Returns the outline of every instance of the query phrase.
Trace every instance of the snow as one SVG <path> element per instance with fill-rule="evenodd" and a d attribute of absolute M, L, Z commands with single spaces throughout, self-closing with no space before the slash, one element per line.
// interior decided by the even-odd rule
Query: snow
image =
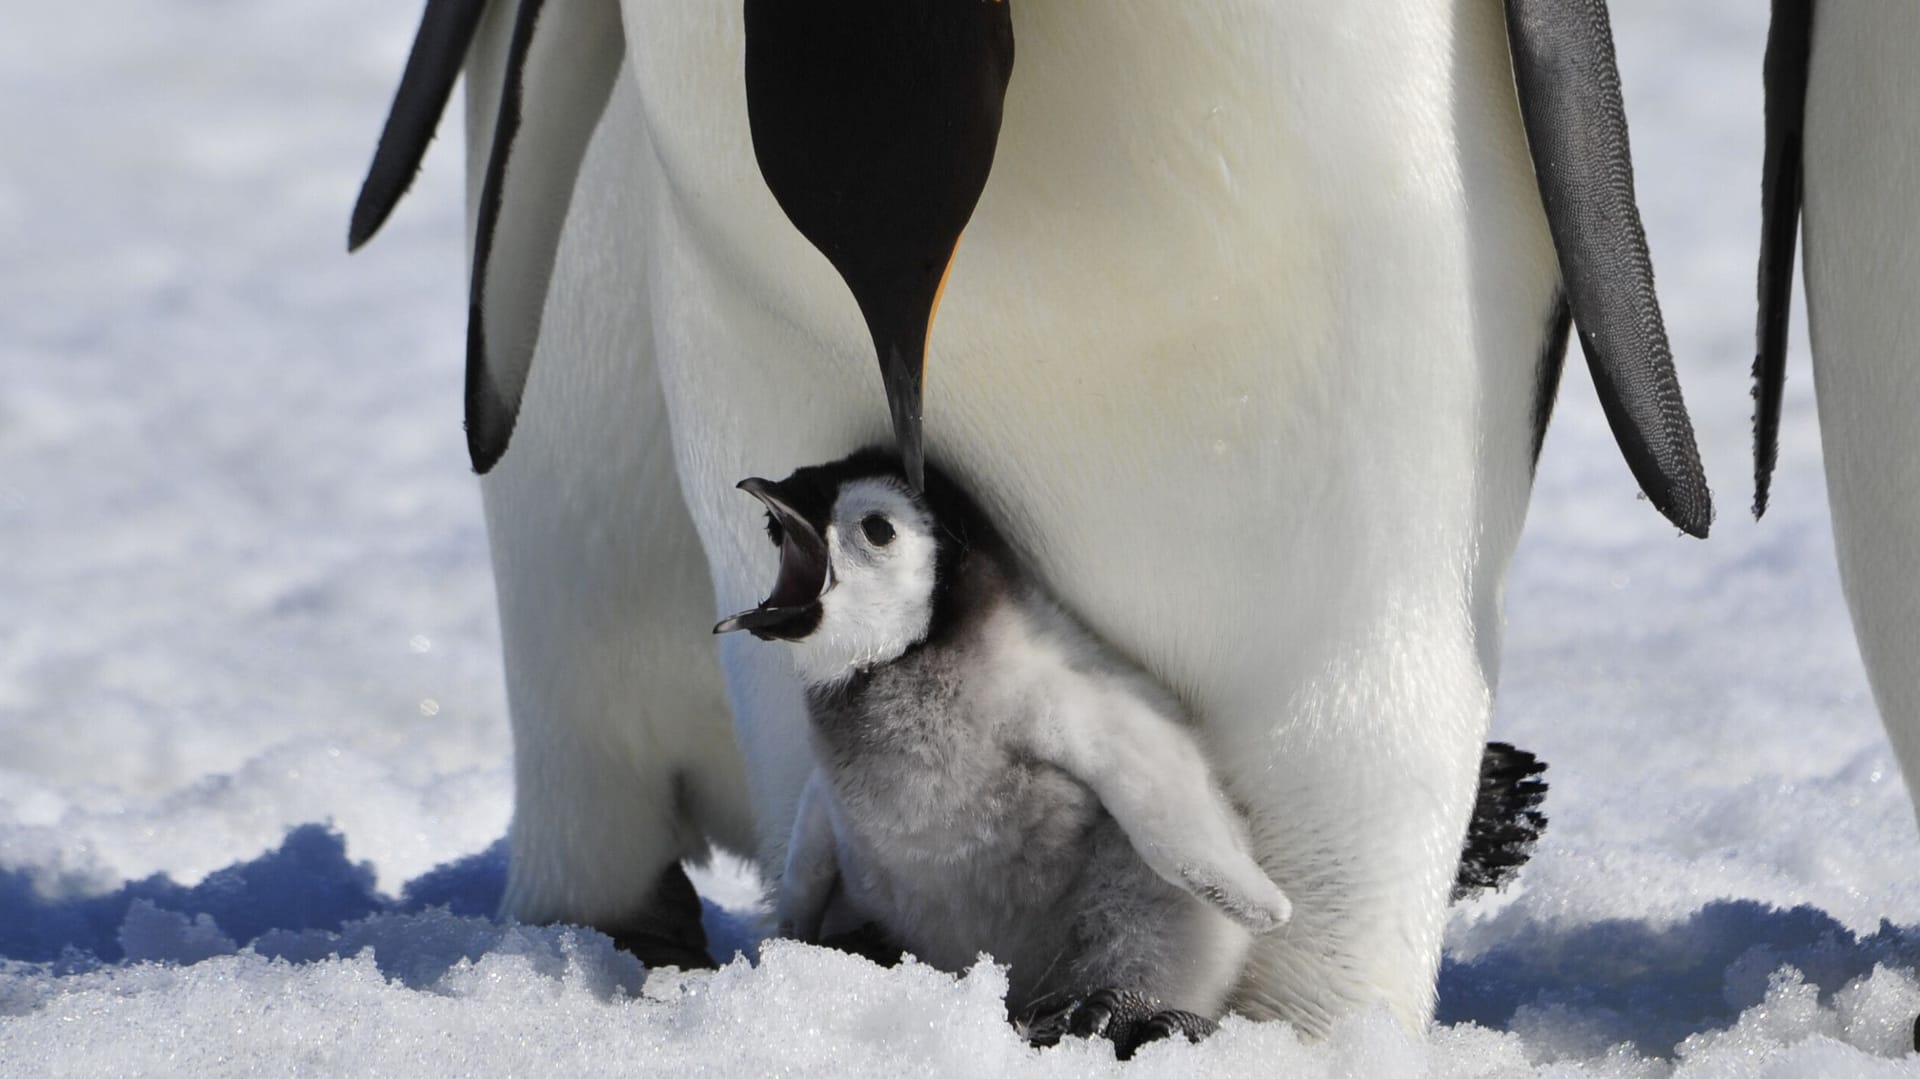
<path fill-rule="evenodd" d="M 958 977 L 911 965 L 885 972 L 850 957 L 758 939 L 764 914 L 751 872 L 723 861 L 698 875 L 717 952 L 748 955 L 714 974 L 647 973 L 597 932 L 494 923 L 510 804 L 509 744 L 484 531 L 458 425 L 463 287 L 460 158 L 451 134 L 380 241 L 350 260 L 343 254 L 346 214 L 405 52 L 418 6 L 360 0 L 262 5 L 121 2 L 19 6 L 0 42 L 0 370 L 0 1008 L 0 1071 L 9 1075 L 208 1072 L 1098 1075 L 1121 1068 L 1101 1045 L 1027 1051 L 1000 1018 L 1001 972 L 986 963 Z M 1636 498 L 1577 359 L 1568 373 L 1508 594 L 1509 623 L 1495 731 L 1551 761 L 1550 831 L 1518 886 L 1454 912 L 1437 1028 L 1421 1043 L 1371 1012 L 1306 1045 L 1283 1025 L 1229 1021 L 1210 1043 L 1149 1047 L 1127 1074 L 1805 1076 L 1920 1074 L 1910 1037 L 1920 1003 L 1920 871 L 1913 815 L 1856 659 L 1833 562 L 1804 347 L 1791 370 L 1774 509 L 1761 525 L 1744 514 L 1764 6 L 1747 0 L 1613 0 L 1640 186 L 1669 326 L 1721 509 L 1711 542 L 1684 541 Z"/>

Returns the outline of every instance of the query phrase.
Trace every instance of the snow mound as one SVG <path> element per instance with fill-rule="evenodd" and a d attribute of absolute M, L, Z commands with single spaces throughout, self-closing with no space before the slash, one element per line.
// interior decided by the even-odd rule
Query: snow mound
<path fill-rule="evenodd" d="M 769 942 L 756 966 L 741 958 L 714 973 L 663 971 L 646 978 L 600 935 L 567 928 L 487 927 L 479 920 L 436 914 L 376 916 L 347 935 L 356 945 L 312 960 L 251 950 L 184 965 L 145 962 L 62 977 L 19 964 L 0 969 L 0 1057 L 13 1075 L 116 1073 L 581 1074 L 899 1076 L 1065 1075 L 1534 1076 L 1646 1077 L 1912 1075 L 1920 1064 L 1906 1049 L 1920 994 L 1913 976 L 1879 967 L 1827 998 L 1791 966 L 1772 974 L 1766 994 L 1725 1030 L 1693 1035 L 1662 1060 L 1622 1046 L 1563 1057 L 1567 1033 L 1591 1027 L 1565 1004 L 1532 1015 L 1511 1033 L 1467 1025 L 1437 1028 L 1424 1044 L 1381 1013 L 1363 1014 L 1340 1025 L 1325 1043 L 1304 1044 L 1288 1026 L 1229 1019 L 1207 1043 L 1153 1045 L 1122 1066 L 1105 1044 L 1071 1040 L 1050 1051 L 1028 1049 L 1003 1018 L 1004 972 L 985 959 L 958 977 L 910 962 L 887 971 L 854 957 L 788 942 Z M 181 920 L 177 943 L 197 949 L 204 924 Z"/>
<path fill-rule="evenodd" d="M 377 891 L 372 866 L 350 860 L 339 832 L 314 824 L 291 830 L 278 849 L 185 886 L 157 875 L 100 895 L 42 897 L 19 871 L 0 875 L 0 1056 L 11 1074 L 286 1070 L 335 1073 L 585 1074 L 1006 1075 L 1122 1074 L 1106 1044 L 1072 1041 L 1048 1052 L 1029 1049 L 1004 1019 L 1005 972 L 986 957 L 957 977 L 911 962 L 886 970 L 856 957 L 784 941 L 760 942 L 759 884 L 740 862 L 701 873 L 707 891 L 747 899 L 731 910 L 707 901 L 706 922 L 717 953 L 740 955 L 717 972 L 649 971 L 592 929 L 500 923 L 489 916 L 504 884 L 504 842 L 415 878 L 394 898 Z M 1908 1053 L 1920 1000 L 1920 931 L 1888 925 L 1859 937 L 1819 910 L 1714 902 L 1667 927 L 1621 919 L 1571 928 L 1522 923 L 1470 958 L 1450 957 L 1441 978 L 1441 1023 L 1423 1043 L 1381 1012 L 1353 1017 L 1322 1043 L 1304 1043 L 1289 1026 L 1230 1018 L 1208 1043 L 1151 1046 L 1124 1068 L 1127 1075 L 1472 1076 L 1801 1076 L 1920 1074 L 1920 1058 Z"/>

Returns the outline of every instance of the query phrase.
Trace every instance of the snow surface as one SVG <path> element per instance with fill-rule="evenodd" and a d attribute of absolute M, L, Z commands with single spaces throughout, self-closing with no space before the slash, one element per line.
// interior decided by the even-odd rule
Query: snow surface
<path fill-rule="evenodd" d="M 1084 1074 L 1119 1070 L 1102 1045 L 1027 1051 L 1001 1020 L 1002 975 L 986 964 L 959 978 L 777 943 L 714 974 L 646 973 L 593 931 L 493 923 L 510 802 L 509 746 L 484 531 L 458 428 L 463 284 L 459 160 L 450 136 L 380 241 L 350 261 L 342 252 L 346 215 L 413 30 L 415 3 L 113 1 L 13 6 L 0 51 L 0 590 L 0 1074 L 212 1072 L 828 1074 Z M 1710 543 L 1683 540 L 1638 501 L 1577 360 L 1569 371 L 1509 594 L 1509 627 L 1496 731 L 1551 761 L 1550 833 L 1518 886 L 1455 912 L 1437 1026 L 1423 1044 L 1371 1013 L 1306 1046 L 1285 1025 L 1232 1021 L 1208 1044 L 1150 1047 L 1128 1074 L 1778 1076 L 1920 1074 L 1908 1044 L 1920 1001 L 1920 870 L 1912 812 L 1866 691 L 1837 586 L 1804 349 L 1791 373 L 1774 510 L 1762 526 L 1744 515 L 1764 5 L 1750 0 L 1613 0 L 1644 208 L 1675 348 L 1722 510 Z M 717 950 L 754 952 L 762 913 L 751 873 L 729 862 L 700 875 Z"/>

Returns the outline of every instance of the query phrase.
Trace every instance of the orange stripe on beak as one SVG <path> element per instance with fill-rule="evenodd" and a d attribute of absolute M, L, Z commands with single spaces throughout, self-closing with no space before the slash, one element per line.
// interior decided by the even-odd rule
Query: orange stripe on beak
<path fill-rule="evenodd" d="M 930 350 L 933 326 L 941 305 L 956 258 L 960 239 L 964 237 L 964 232 L 957 238 L 944 268 L 929 309 L 925 336 L 920 359 L 922 385 L 924 386 L 927 356 Z"/>

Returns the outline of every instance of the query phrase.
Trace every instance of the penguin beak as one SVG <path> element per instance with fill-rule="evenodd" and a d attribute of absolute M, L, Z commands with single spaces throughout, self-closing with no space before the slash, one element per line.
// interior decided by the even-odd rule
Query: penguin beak
<path fill-rule="evenodd" d="M 781 494 L 777 484 L 751 477 L 737 486 L 760 500 L 778 524 L 781 534 L 779 571 L 772 591 L 759 606 L 723 619 L 714 628 L 715 635 L 745 629 L 759 639 L 797 641 L 809 635 L 819 624 L 821 613 L 819 597 L 833 586 L 828 548 L 818 529 Z"/>

